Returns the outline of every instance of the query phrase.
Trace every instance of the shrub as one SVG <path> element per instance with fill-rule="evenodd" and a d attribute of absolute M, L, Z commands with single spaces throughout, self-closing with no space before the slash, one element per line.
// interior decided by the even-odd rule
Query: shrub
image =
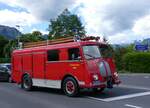
<path fill-rule="evenodd" d="M 130 72 L 143 73 L 150 73 L 150 53 L 148 52 L 149 53 L 141 52 L 134 52 L 132 53 L 128 53 L 123 56 L 124 69 Z"/>
<path fill-rule="evenodd" d="M 0 63 L 10 63 L 11 61 L 11 59 L 9 58 L 0 58 Z"/>
<path fill-rule="evenodd" d="M 123 61 L 123 56 L 127 53 L 127 49 L 123 47 L 117 47 L 114 51 L 114 57 L 117 70 L 118 71 L 119 71 L 123 70 L 124 66 Z"/>

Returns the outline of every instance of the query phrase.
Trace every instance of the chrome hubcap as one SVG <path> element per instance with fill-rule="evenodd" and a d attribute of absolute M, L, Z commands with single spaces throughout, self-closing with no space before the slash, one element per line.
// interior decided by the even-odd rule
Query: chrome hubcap
<path fill-rule="evenodd" d="M 68 81 L 66 84 L 66 90 L 68 94 L 70 94 L 74 93 L 75 89 L 74 83 L 72 81 Z"/>

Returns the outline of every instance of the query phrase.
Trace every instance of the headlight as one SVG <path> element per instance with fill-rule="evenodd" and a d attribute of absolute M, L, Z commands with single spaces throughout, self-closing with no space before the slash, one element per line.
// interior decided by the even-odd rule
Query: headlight
<path fill-rule="evenodd" d="M 94 74 L 93 76 L 93 80 L 96 81 L 99 79 L 97 74 Z"/>
<path fill-rule="evenodd" d="M 119 76 L 117 72 L 115 72 L 114 75 L 116 77 L 118 77 Z"/>

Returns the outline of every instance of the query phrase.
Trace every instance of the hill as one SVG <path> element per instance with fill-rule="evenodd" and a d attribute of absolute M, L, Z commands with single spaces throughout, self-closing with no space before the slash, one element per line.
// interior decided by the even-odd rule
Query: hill
<path fill-rule="evenodd" d="M 0 25 L 0 35 L 4 36 L 9 39 L 14 39 L 19 35 L 21 35 L 21 31 L 20 33 L 16 28 L 2 25 Z"/>

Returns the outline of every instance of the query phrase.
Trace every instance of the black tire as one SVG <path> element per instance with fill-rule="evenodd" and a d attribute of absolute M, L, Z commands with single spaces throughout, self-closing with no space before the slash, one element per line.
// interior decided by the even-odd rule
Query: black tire
<path fill-rule="evenodd" d="M 28 75 L 24 75 L 22 80 L 22 84 L 21 85 L 23 89 L 27 91 L 31 91 L 33 87 L 32 84 L 32 80 L 30 76 Z"/>
<path fill-rule="evenodd" d="M 69 96 L 69 97 L 74 97 L 78 95 L 79 92 L 79 87 L 77 81 L 73 78 L 72 77 L 68 77 L 63 81 L 62 89 L 64 91 L 65 95 Z M 67 86 L 70 84 L 70 87 Z M 71 87 L 71 88 L 70 88 Z M 73 90 L 72 90 L 73 89 Z"/>
<path fill-rule="evenodd" d="M 105 90 L 105 87 L 101 87 L 103 88 L 94 88 L 93 91 L 97 93 L 102 92 Z"/>

